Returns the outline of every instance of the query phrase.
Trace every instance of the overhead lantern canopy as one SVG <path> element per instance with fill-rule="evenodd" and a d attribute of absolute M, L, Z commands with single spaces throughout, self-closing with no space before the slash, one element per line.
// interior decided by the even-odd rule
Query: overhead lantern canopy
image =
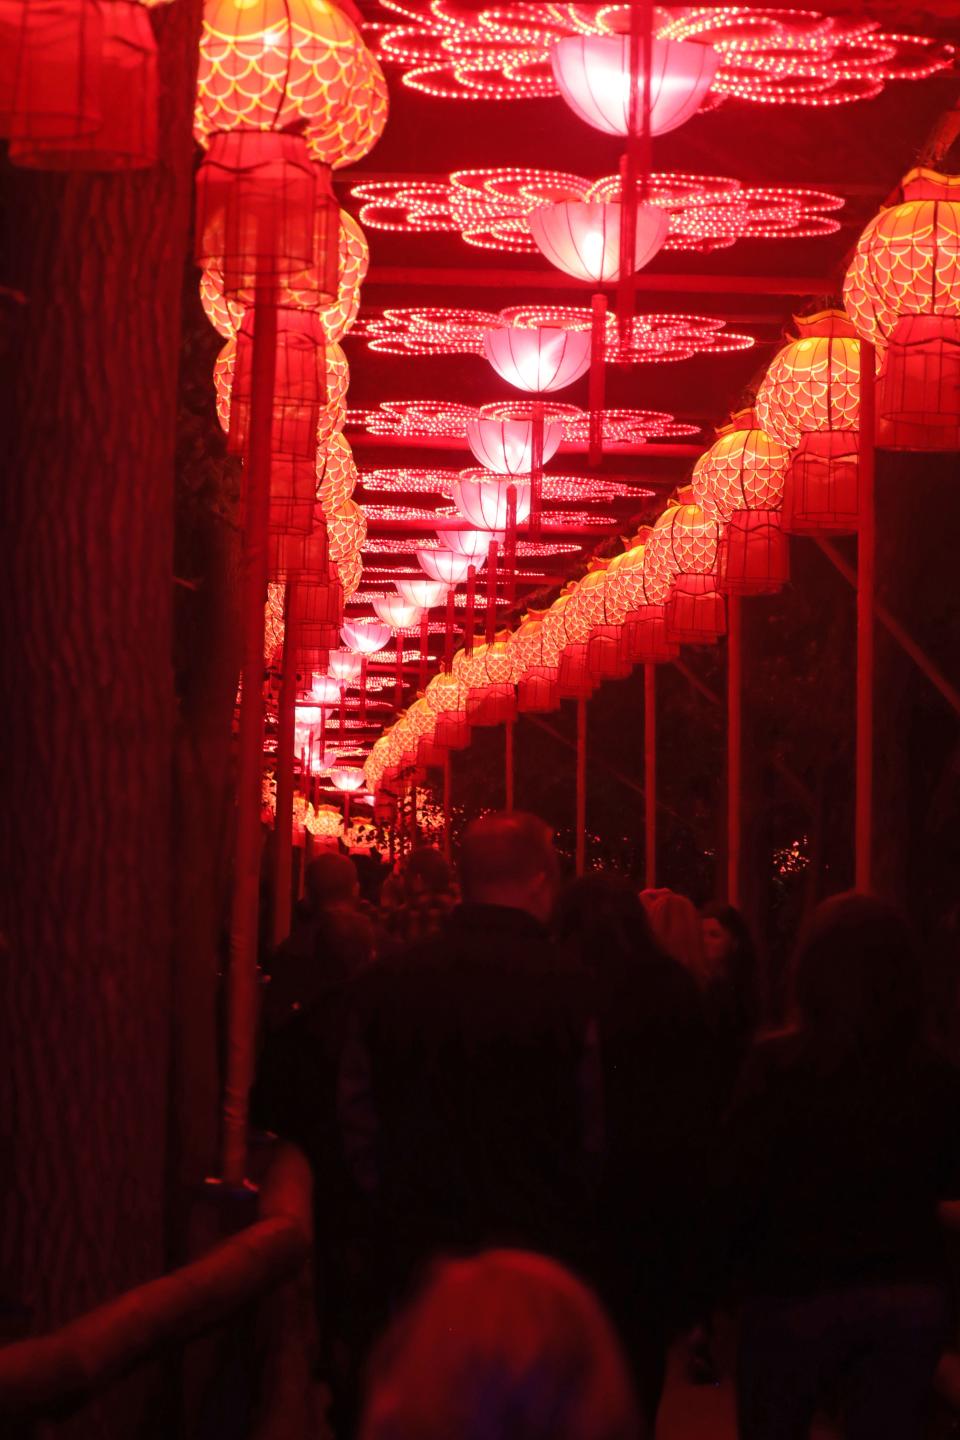
<path fill-rule="evenodd" d="M 860 335 L 875 344 L 882 355 L 877 387 L 878 444 L 891 449 L 942 451 L 960 449 L 960 177 L 917 168 L 903 178 L 903 203 L 881 211 L 863 231 L 844 283 L 844 305 Z"/>
<path fill-rule="evenodd" d="M 532 209 L 527 218 L 528 228 L 535 243 L 547 260 L 558 269 L 595 285 L 615 285 L 621 278 L 621 204 L 613 202 L 564 201 Z M 636 222 L 633 270 L 640 270 L 659 252 L 668 235 L 669 219 L 665 209 L 653 203 L 639 203 L 636 208 Z"/>
<path fill-rule="evenodd" d="M 375 612 L 380 620 L 394 630 L 412 629 L 420 622 L 420 609 L 404 600 L 399 594 L 374 596 L 372 602 Z"/>
<path fill-rule="evenodd" d="M 799 337 L 780 350 L 769 365 L 755 402 L 757 418 L 765 431 L 794 450 L 785 481 L 782 517 L 784 531 L 801 534 L 844 534 L 857 530 L 859 503 L 858 462 L 860 381 L 860 343 L 852 324 L 843 312 L 831 310 L 807 317 L 794 317 Z"/>
<path fill-rule="evenodd" d="M 552 46 L 550 54 L 551 67 L 562 97 L 574 112 L 589 125 L 605 133 L 626 136 L 630 131 L 631 87 L 630 36 L 594 35 L 563 37 Z M 691 41 L 652 40 L 650 111 L 650 134 L 663 134 L 684 124 L 697 112 L 709 92 L 720 62 L 720 54 L 710 46 Z M 640 106 L 644 106 L 645 75 L 639 76 Z"/>
<path fill-rule="evenodd" d="M 759 427 L 753 410 L 739 412 L 695 465 L 690 486 L 694 500 L 708 513 L 726 522 L 719 553 L 719 588 L 725 593 L 739 595 L 774 593 L 789 579 L 789 551 L 781 523 L 781 509 L 786 472 L 791 458 L 790 449 Z"/>
<path fill-rule="evenodd" d="M 510 325 L 485 330 L 483 338 L 484 355 L 495 371 L 508 383 L 521 390 L 533 393 L 549 392 L 564 388 L 583 376 L 589 369 L 591 357 L 591 336 L 588 330 L 544 326 L 531 328 Z"/>
<path fill-rule="evenodd" d="M 470 557 L 458 554 L 448 549 L 418 548 L 416 552 L 417 560 L 427 577 L 446 586 L 456 586 L 465 580 L 473 562 Z"/>
<path fill-rule="evenodd" d="M 453 497 L 456 508 L 470 524 L 478 529 L 498 533 L 506 530 L 508 515 L 508 491 L 512 484 L 516 491 L 517 522 L 521 523 L 528 517 L 530 508 L 530 484 L 500 477 L 480 477 L 464 471 L 453 483 Z"/>

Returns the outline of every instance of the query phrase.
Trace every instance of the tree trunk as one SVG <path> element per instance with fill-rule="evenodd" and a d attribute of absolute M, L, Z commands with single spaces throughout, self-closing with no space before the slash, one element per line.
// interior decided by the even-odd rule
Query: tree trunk
<path fill-rule="evenodd" d="M 156 16 L 161 76 L 161 158 L 154 170 L 116 177 L 8 174 L 9 214 L 16 217 L 11 282 L 26 295 L 11 401 L 12 460 L 1 503 L 6 551 L 0 573 L 8 774 L 0 830 L 0 861 L 8 891 L 5 925 L 10 947 L 9 1003 L 0 1017 L 0 1051 L 9 1057 L 15 1103 L 12 1165 L 2 1244 L 36 1331 L 52 1326 L 163 1269 L 163 1208 L 170 1013 L 170 801 L 173 723 L 171 645 L 173 475 L 182 275 L 189 241 L 192 152 L 190 130 L 201 0 L 180 0 Z M 72 1433 L 110 1437 L 136 1429 L 106 1415 L 72 1425 Z"/>

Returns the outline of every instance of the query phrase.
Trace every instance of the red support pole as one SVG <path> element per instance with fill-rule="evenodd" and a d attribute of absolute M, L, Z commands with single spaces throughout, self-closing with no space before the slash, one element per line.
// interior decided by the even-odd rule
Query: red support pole
<path fill-rule="evenodd" d="M 277 759 L 277 790 L 274 844 L 274 884 L 272 938 L 275 947 L 285 940 L 290 932 L 292 889 L 292 808 L 294 785 L 295 731 L 297 675 L 296 605 L 299 581 L 295 573 L 287 578 L 284 601 L 284 636 L 281 685 L 279 700 Z"/>
<path fill-rule="evenodd" d="M 470 564 L 468 568 L 464 636 L 464 649 L 468 655 L 473 654 L 475 619 L 475 602 L 477 571 L 475 564 Z"/>
<path fill-rule="evenodd" d="M 584 874 L 585 866 L 586 792 L 587 700 L 581 697 L 577 701 L 576 799 L 576 854 L 575 872 L 578 878 Z"/>
<path fill-rule="evenodd" d="M 530 481 L 530 506 L 528 528 L 531 539 L 539 540 L 541 529 L 544 426 L 544 403 L 539 397 L 532 402 L 531 466 Z M 516 506 L 515 487 L 508 488 L 508 507 L 511 490 L 514 494 L 514 533 L 516 528 Z M 510 543 L 508 518 L 508 529 L 507 542 L 508 548 Z"/>
<path fill-rule="evenodd" d="M 874 701 L 876 515 L 875 510 L 875 352 L 872 344 L 861 339 L 860 355 L 859 502 L 857 594 L 857 669 L 856 716 L 855 888 L 868 894 L 872 884 Z"/>
<path fill-rule="evenodd" d="M 402 632 L 398 630 L 395 635 L 396 659 L 394 702 L 394 708 L 397 712 L 401 709 L 403 696 L 403 652 L 404 648 Z"/>
<path fill-rule="evenodd" d="M 603 419 L 605 387 L 605 363 L 607 300 L 601 292 L 592 296 L 591 363 L 588 382 L 589 431 L 588 462 L 591 467 L 596 467 L 601 463 L 603 451 Z"/>
<path fill-rule="evenodd" d="M 346 684 L 341 682 L 339 696 L 339 716 L 338 720 L 339 728 L 339 739 L 342 746 L 346 738 Z"/>
<path fill-rule="evenodd" d="M 487 562 L 487 606 L 485 622 L 485 638 L 488 645 L 495 639 L 498 566 L 498 542 L 494 539 L 489 546 Z"/>
<path fill-rule="evenodd" d="M 416 785 L 415 781 L 411 782 L 410 799 L 410 845 L 411 851 L 416 848 L 418 835 L 417 820 Z"/>
<path fill-rule="evenodd" d="M 421 611 L 420 628 L 420 650 L 418 687 L 421 692 L 426 688 L 428 673 L 429 625 L 429 611 L 425 609 Z"/>
<path fill-rule="evenodd" d="M 252 361 L 252 389 L 249 438 L 245 470 L 246 501 L 241 561 L 243 644 L 242 679 L 238 733 L 237 824 L 227 997 L 227 1047 L 222 1130 L 222 1173 L 227 1184 L 241 1185 L 246 1169 L 249 1092 L 252 1084 L 257 1001 L 257 959 L 261 847 L 260 813 L 263 754 L 263 695 L 265 608 L 268 573 L 267 550 L 277 322 L 275 293 L 261 284 L 257 286 Z"/>
<path fill-rule="evenodd" d="M 511 483 L 507 488 L 506 498 L 507 502 L 507 521 L 505 537 L 504 560 L 503 566 L 506 584 L 506 594 L 508 603 L 511 608 L 515 601 L 516 591 L 517 516 L 517 486 Z M 541 466 L 542 464 L 542 404 L 540 421 L 541 429 Z M 535 534 L 531 526 L 531 535 Z M 539 523 L 536 531 L 539 533 Z"/>
<path fill-rule="evenodd" d="M 444 828 L 443 853 L 445 858 L 449 863 L 452 854 L 451 831 L 451 784 L 452 780 L 451 765 L 451 754 L 448 749 L 444 754 L 443 769 L 443 814 Z"/>
<path fill-rule="evenodd" d="M 366 703 L 368 660 L 368 656 L 364 653 L 361 657 L 360 680 L 359 709 L 359 717 L 361 724 L 366 720 Z"/>
<path fill-rule="evenodd" d="M 644 750 L 645 852 L 645 886 L 649 889 L 656 888 L 657 866 L 657 808 L 656 719 L 656 665 L 647 662 L 644 666 Z"/>
<path fill-rule="evenodd" d="M 453 654 L 453 639 L 455 616 L 455 587 L 451 586 L 448 590 L 445 623 L 443 671 L 447 673 L 451 670 Z"/>
<path fill-rule="evenodd" d="M 742 824 L 742 598 L 731 594 L 727 599 L 727 872 L 726 899 L 731 906 L 739 906 L 741 886 Z"/>
<path fill-rule="evenodd" d="M 511 719 L 505 722 L 505 810 L 509 813 L 515 809 L 515 720 Z"/>

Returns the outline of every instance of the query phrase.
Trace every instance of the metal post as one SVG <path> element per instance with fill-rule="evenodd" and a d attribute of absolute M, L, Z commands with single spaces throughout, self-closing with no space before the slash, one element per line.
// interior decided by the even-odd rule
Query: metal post
<path fill-rule="evenodd" d="M 294 781 L 295 737 L 297 673 L 296 608 L 299 583 L 296 573 L 287 576 L 284 601 L 284 634 L 281 684 L 279 702 L 277 754 L 277 794 L 274 845 L 274 886 L 272 939 L 275 946 L 287 938 L 290 930 L 292 891 L 292 808 Z"/>
<path fill-rule="evenodd" d="M 576 854 L 575 871 L 578 878 L 584 874 L 585 866 L 586 782 L 587 700 L 581 697 L 577 701 L 577 741 L 576 764 Z"/>
<path fill-rule="evenodd" d="M 508 813 L 513 811 L 515 807 L 515 751 L 514 747 L 515 727 L 515 719 L 510 719 L 505 722 L 505 808 Z"/>
<path fill-rule="evenodd" d="M 657 806 L 656 789 L 657 775 L 656 752 L 656 665 L 648 662 L 644 664 L 644 728 L 645 854 L 645 886 L 649 889 L 655 888 L 657 881 Z"/>
<path fill-rule="evenodd" d="M 860 353 L 859 506 L 857 593 L 857 643 L 855 851 L 855 886 L 859 891 L 870 892 L 872 880 L 874 697 L 876 514 L 875 505 L 875 356 L 873 344 L 861 339 Z"/>
<path fill-rule="evenodd" d="M 728 903 L 734 907 L 740 904 L 741 859 L 742 845 L 742 598 L 732 595 L 727 598 L 727 876 L 726 895 Z"/>

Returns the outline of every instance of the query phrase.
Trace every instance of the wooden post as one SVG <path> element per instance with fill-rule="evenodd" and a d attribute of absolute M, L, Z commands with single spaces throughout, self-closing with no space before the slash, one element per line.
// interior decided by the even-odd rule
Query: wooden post
<path fill-rule="evenodd" d="M 246 500 L 242 546 L 242 681 L 238 733 L 237 830 L 227 995 L 227 1045 L 222 1134 L 222 1173 L 227 1184 L 240 1185 L 244 1179 L 247 1150 L 248 1102 L 253 1073 L 257 994 L 257 956 L 261 849 L 260 816 L 263 750 L 263 694 L 265 610 L 268 570 L 267 551 L 277 320 L 275 293 L 261 284 L 257 286 L 252 362 L 252 390 L 248 448 L 245 471 Z"/>
<path fill-rule="evenodd" d="M 272 938 L 275 947 L 285 940 L 290 932 L 292 889 L 292 810 L 294 778 L 297 666 L 296 611 L 299 583 L 297 574 L 293 573 L 287 577 L 284 601 L 284 624 L 283 663 L 279 704 L 277 756 L 277 793 L 274 844 L 274 884 Z"/>
<path fill-rule="evenodd" d="M 514 747 L 515 727 L 515 719 L 505 721 L 505 808 L 508 813 L 513 811 L 515 807 L 514 799 L 515 795 L 515 751 Z"/>
<path fill-rule="evenodd" d="M 645 886 L 649 889 L 655 888 L 657 881 L 657 817 L 656 813 L 657 805 L 656 789 L 657 775 L 656 752 L 656 666 L 649 662 L 644 664 L 644 698 L 645 846 Z"/>
<path fill-rule="evenodd" d="M 869 893 L 872 883 L 873 799 L 875 602 L 876 516 L 875 507 L 875 353 L 872 343 L 861 339 L 860 353 L 859 506 L 857 592 L 857 662 L 856 717 L 855 885 L 857 890 Z"/>
<path fill-rule="evenodd" d="M 585 864 L 586 790 L 587 700 L 581 697 L 577 701 L 577 742 L 576 765 L 576 859 L 575 870 L 578 877 L 584 874 Z"/>
<path fill-rule="evenodd" d="M 451 860 L 452 851 L 451 834 L 451 752 L 447 749 L 444 754 L 443 769 L 443 801 L 444 833 L 443 853 L 448 862 Z"/>
<path fill-rule="evenodd" d="M 742 597 L 731 595 L 727 599 L 727 872 L 726 899 L 731 906 L 739 906 L 741 884 L 742 820 Z"/>

